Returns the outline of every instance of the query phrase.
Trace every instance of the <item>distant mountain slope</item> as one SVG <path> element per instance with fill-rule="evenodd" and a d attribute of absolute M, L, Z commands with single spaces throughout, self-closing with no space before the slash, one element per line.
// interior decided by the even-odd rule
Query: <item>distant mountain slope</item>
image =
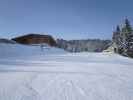
<path fill-rule="evenodd" d="M 0 43 L 5 43 L 8 44 L 6 43 L 11 44 L 15 44 L 16 42 L 12 40 L 0 38 Z"/>
<path fill-rule="evenodd" d="M 84 51 L 93 52 L 101 52 L 106 49 L 110 46 L 111 42 L 110 40 L 105 40 L 95 39 L 81 40 L 69 40 L 69 41 L 61 39 L 57 39 L 57 44 L 59 48 L 63 48 L 65 50 L 72 52 L 80 52 Z"/>

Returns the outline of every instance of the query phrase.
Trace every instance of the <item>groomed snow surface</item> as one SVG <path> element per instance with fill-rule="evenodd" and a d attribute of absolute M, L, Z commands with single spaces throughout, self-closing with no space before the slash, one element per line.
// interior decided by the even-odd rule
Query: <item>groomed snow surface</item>
<path fill-rule="evenodd" d="M 38 46 L 29 46 L 0 44 L 0 100 L 133 100 L 133 59 L 128 58 L 120 56 L 115 54 L 107 53 L 68 53 L 62 50 L 55 48 L 48 47 L 43 49 Z"/>

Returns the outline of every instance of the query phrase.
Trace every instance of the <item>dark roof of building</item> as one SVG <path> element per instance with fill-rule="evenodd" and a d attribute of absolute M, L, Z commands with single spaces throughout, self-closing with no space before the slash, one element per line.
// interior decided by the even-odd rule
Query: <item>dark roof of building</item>
<path fill-rule="evenodd" d="M 45 37 L 43 38 L 49 37 L 47 38 L 52 38 L 52 36 L 48 35 L 44 35 L 31 33 L 26 35 L 25 35 L 13 38 L 12 39 L 12 40 L 21 38 L 30 37 L 28 38 L 32 37 L 33 39 L 33 37 L 37 38 L 41 37 L 39 38 Z"/>

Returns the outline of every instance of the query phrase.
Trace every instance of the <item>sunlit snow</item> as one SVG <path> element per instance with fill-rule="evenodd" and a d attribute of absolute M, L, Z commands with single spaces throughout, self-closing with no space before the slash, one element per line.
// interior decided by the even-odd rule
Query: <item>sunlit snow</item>
<path fill-rule="evenodd" d="M 49 47 L 44 47 L 43 49 L 38 46 L 25 46 L 19 45 L 13 44 L 15 45 L 0 44 L 0 100 L 133 100 L 133 59 L 128 58 L 120 56 L 115 54 L 109 53 L 68 53 L 63 50 L 55 48 Z"/>

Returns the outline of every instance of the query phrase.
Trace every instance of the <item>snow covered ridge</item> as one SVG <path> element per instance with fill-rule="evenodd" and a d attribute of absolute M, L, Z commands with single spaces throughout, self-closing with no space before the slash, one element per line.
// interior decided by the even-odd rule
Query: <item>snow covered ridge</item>
<path fill-rule="evenodd" d="M 24 57 L 42 55 L 61 54 L 68 53 L 66 52 L 65 51 L 54 47 L 50 47 L 45 45 L 41 46 L 39 45 L 33 46 L 35 45 L 25 45 L 15 44 L 11 44 L 1 43 L 0 46 L 0 59 L 4 57 L 4 58 L 15 57 Z"/>

